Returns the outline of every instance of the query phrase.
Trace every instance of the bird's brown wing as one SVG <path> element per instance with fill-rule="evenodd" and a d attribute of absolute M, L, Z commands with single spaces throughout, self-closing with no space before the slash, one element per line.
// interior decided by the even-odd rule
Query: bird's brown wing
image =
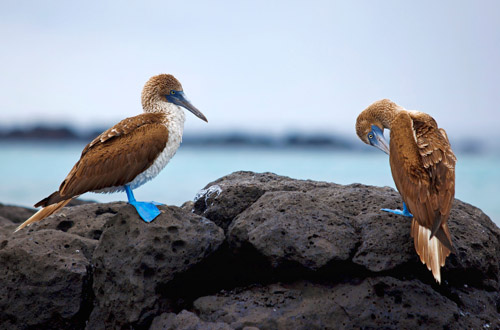
<path fill-rule="evenodd" d="M 74 166 L 60 186 L 59 190 L 34 206 L 45 206 L 74 197 L 89 191 L 99 190 L 105 188 L 122 186 L 131 181 L 139 174 L 148 168 L 167 144 L 168 138 L 168 130 L 162 122 L 162 114 L 145 114 L 127 118 L 103 133 L 86 146 L 79 161 Z"/>
<path fill-rule="evenodd" d="M 139 127 L 150 124 L 160 123 L 165 117 L 165 115 L 160 113 L 145 113 L 132 117 L 127 118 L 121 121 L 117 124 L 102 133 L 92 141 L 84 148 L 82 152 L 82 157 L 90 149 L 97 144 L 105 142 L 110 139 L 131 133 L 134 130 Z"/>
<path fill-rule="evenodd" d="M 433 206 L 438 208 L 441 223 L 433 222 L 432 235 L 436 233 L 438 226 L 447 221 L 451 209 L 455 191 L 455 170 L 456 158 L 452 150 L 446 133 L 444 129 L 438 128 L 433 118 L 426 114 L 420 113 L 410 114 L 413 120 L 416 141 L 423 165 L 429 174 L 430 184 L 433 201 Z"/>
<path fill-rule="evenodd" d="M 414 113 L 404 111 L 397 115 L 391 124 L 390 159 L 391 169 L 395 183 L 403 198 L 418 223 L 431 231 L 431 236 L 437 235 L 444 245 L 451 249 L 451 242 L 447 228 L 446 222 L 448 218 L 454 196 L 455 174 L 454 169 L 456 160 L 445 133 L 439 128 L 432 117 L 423 113 Z M 442 232 L 438 234 L 439 228 L 443 229 L 446 238 L 442 237 Z"/>
<path fill-rule="evenodd" d="M 428 115 L 421 113 L 410 113 L 402 110 L 391 123 L 390 159 L 391 169 L 395 183 L 404 200 L 413 216 L 411 232 L 416 250 L 422 262 L 431 270 L 434 278 L 441 283 L 440 267 L 444 266 L 446 258 L 453 248 L 447 222 L 454 195 L 454 167 L 456 160 L 450 146 L 445 132 L 437 127 L 436 122 Z"/>

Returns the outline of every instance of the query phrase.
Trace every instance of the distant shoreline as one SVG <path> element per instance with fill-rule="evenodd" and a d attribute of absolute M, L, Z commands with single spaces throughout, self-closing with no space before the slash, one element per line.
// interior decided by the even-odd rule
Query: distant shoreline
<path fill-rule="evenodd" d="M 350 150 L 353 149 L 361 149 L 359 144 L 344 138 L 333 135 L 322 134 L 289 133 L 279 136 L 274 136 L 262 134 L 231 132 L 224 132 L 213 134 L 184 134 L 183 141 L 183 145 L 204 146 L 246 146 L 272 148 L 291 147 L 315 147 Z M 0 141 L 20 141 L 55 142 L 62 141 L 89 142 L 106 129 L 97 128 L 89 130 L 85 132 L 81 132 L 66 126 L 49 127 L 42 125 L 22 128 L 0 129 Z"/>
<path fill-rule="evenodd" d="M 355 138 L 351 139 L 339 135 L 323 133 L 316 133 L 290 132 L 279 135 L 274 135 L 262 133 L 240 132 L 224 131 L 226 132 L 201 134 L 193 133 L 186 133 L 183 138 L 183 145 L 202 147 L 234 147 L 277 148 L 304 148 L 366 151 L 370 149 Z M 74 142 L 89 143 L 107 128 L 95 128 L 84 131 L 62 125 L 58 126 L 36 125 L 28 127 L 0 128 L 0 142 L 10 141 L 15 142 Z M 492 150 L 477 140 L 465 140 L 461 143 L 452 143 L 454 150 L 463 153 L 479 153 Z"/>

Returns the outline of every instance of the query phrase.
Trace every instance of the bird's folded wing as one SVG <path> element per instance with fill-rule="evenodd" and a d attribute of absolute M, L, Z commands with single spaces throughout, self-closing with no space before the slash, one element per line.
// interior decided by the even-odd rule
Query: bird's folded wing
<path fill-rule="evenodd" d="M 139 115 L 127 118 L 121 121 L 117 124 L 102 133 L 98 136 L 85 147 L 82 152 L 82 157 L 90 149 L 96 145 L 105 142 L 110 139 L 131 133 L 133 131 L 139 127 L 150 124 L 161 123 L 165 119 L 165 115 L 161 113 L 144 113 Z"/>
<path fill-rule="evenodd" d="M 139 174 L 148 168 L 165 147 L 168 140 L 168 131 L 165 125 L 152 117 L 141 115 L 123 120 L 112 128 L 106 131 L 88 145 L 82 153 L 81 159 L 77 162 L 59 188 L 59 193 L 63 199 L 82 194 L 86 192 L 116 186 L 121 186 L 131 181 Z M 142 119 L 139 121 L 130 119 Z"/>
<path fill-rule="evenodd" d="M 396 117 L 391 125 L 390 158 L 391 168 L 396 185 L 415 218 L 420 224 L 429 229 L 437 228 L 448 219 L 454 195 L 454 167 L 456 159 L 452 151 L 446 136 L 437 126 L 436 122 L 429 115 L 421 113 L 416 114 L 404 112 Z"/>

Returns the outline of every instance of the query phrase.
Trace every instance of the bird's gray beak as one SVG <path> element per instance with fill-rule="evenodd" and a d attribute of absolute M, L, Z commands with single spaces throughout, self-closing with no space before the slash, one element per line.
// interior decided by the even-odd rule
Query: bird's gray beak
<path fill-rule="evenodd" d="M 169 95 L 167 96 L 167 100 L 175 104 L 183 107 L 191 112 L 196 116 L 206 122 L 208 122 L 207 118 L 195 107 L 189 102 L 182 91 L 178 91 L 173 95 Z"/>
<path fill-rule="evenodd" d="M 383 131 L 378 132 L 376 131 L 374 132 L 376 140 L 376 141 L 373 145 L 384 152 L 389 155 L 390 149 L 388 144 L 383 134 Z"/>

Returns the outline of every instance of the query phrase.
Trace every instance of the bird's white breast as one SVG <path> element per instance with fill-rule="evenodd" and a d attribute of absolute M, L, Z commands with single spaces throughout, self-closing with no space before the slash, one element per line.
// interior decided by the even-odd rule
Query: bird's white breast
<path fill-rule="evenodd" d="M 185 117 L 182 109 L 175 105 L 169 104 L 170 108 L 175 107 L 168 116 L 168 120 L 166 124 L 169 134 L 167 143 L 163 151 L 158 156 L 149 168 L 134 178 L 135 179 L 128 184 L 133 190 L 157 176 L 175 154 L 182 141 L 183 130 Z"/>

